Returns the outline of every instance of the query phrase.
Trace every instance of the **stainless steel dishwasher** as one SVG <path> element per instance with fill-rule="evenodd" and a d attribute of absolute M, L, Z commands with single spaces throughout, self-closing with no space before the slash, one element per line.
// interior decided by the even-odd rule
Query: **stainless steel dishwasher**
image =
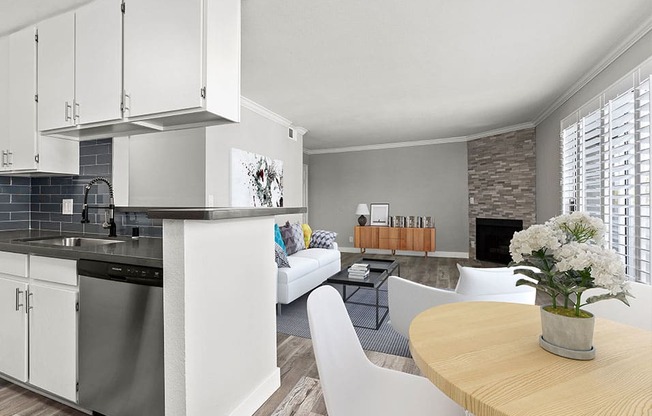
<path fill-rule="evenodd" d="M 79 404 L 95 414 L 110 416 L 164 416 L 163 309 L 162 269 L 86 260 L 78 260 L 78 271 L 80 282 L 79 369 Z"/>

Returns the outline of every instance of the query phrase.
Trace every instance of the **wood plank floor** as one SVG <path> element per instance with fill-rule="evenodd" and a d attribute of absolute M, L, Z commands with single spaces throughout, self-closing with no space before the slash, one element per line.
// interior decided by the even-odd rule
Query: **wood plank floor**
<path fill-rule="evenodd" d="M 277 416 L 288 415 L 323 416 L 327 415 L 318 379 L 318 374 L 310 340 L 278 333 L 277 337 L 278 353 L 278 365 L 281 370 L 281 386 L 264 404 L 254 416 Z M 439 288 L 454 288 L 458 278 L 457 263 L 470 266 L 493 266 L 493 264 L 470 259 L 456 259 L 407 256 L 364 255 L 368 257 L 383 258 L 395 258 L 400 262 L 400 276 L 420 283 Z M 0 416 L 80 416 L 85 414 L 76 410 L 0 379 Z M 420 374 L 412 359 L 370 351 L 366 353 L 372 362 L 384 367 L 415 374 Z M 360 258 L 361 254 L 351 253 L 342 253 L 342 266 L 347 267 Z"/>

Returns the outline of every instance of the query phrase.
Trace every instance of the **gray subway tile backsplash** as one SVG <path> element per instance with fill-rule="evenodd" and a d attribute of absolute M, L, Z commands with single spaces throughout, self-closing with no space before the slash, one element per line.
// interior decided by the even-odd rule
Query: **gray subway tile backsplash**
<path fill-rule="evenodd" d="M 50 230 L 75 233 L 108 234 L 107 230 L 102 228 L 101 224 L 104 220 L 104 211 L 100 209 L 92 209 L 89 214 L 90 224 L 81 224 L 81 213 L 85 186 L 92 179 L 98 176 L 103 176 L 110 180 L 112 175 L 112 139 L 100 139 L 80 142 L 80 176 L 36 177 L 36 178 L 0 176 L 0 230 Z M 118 235 L 131 236 L 133 227 L 140 227 L 139 234 L 146 237 L 162 237 L 162 224 L 160 220 L 150 220 L 145 213 L 123 212 L 115 212 Z M 104 183 L 98 183 L 91 188 L 88 199 L 89 205 L 108 205 L 110 199 L 108 189 Z M 63 199 L 73 199 L 73 215 L 65 215 L 61 213 Z"/>

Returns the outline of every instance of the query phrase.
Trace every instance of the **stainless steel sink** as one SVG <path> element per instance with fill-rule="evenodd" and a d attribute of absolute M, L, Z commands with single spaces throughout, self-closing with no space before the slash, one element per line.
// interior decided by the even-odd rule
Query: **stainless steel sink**
<path fill-rule="evenodd" d="M 114 244 L 122 243 L 125 241 L 119 240 L 88 237 L 59 237 L 30 238 L 17 240 L 19 241 L 53 246 L 70 247 L 89 247 Z"/>

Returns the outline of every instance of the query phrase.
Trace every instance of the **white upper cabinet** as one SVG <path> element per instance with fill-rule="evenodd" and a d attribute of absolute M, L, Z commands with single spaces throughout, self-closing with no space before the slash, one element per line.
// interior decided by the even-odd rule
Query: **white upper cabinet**
<path fill-rule="evenodd" d="M 38 24 L 39 43 L 38 48 L 38 87 L 39 101 L 38 122 L 39 130 L 44 131 L 74 125 L 76 120 L 73 113 L 75 101 L 74 67 L 75 37 L 75 13 L 69 12 L 46 20 Z"/>
<path fill-rule="evenodd" d="M 0 63 L 0 133 L 0 149 L 2 153 L 2 166 L 0 170 L 3 174 L 28 173 L 79 174 L 79 143 L 68 140 L 39 136 L 37 128 L 37 43 L 35 37 L 36 31 L 34 27 L 28 27 L 0 40 L 0 62 L 7 56 L 7 65 Z M 52 97 L 54 88 L 50 88 L 51 93 L 45 96 Z M 61 114 L 63 114 L 63 105 L 65 101 L 61 101 Z"/>
<path fill-rule="evenodd" d="M 239 121 L 240 113 L 240 0 L 128 0 L 122 3 L 118 0 L 97 0 L 75 11 L 75 16 L 62 15 L 39 24 L 39 130 L 50 136 L 73 138 L 113 137 L 218 124 Z"/>
<path fill-rule="evenodd" d="M 39 44 L 38 48 L 39 114 L 39 131 L 46 131 L 84 124 L 121 120 L 122 64 L 122 22 L 121 4 L 119 0 L 98 0 L 78 10 L 54 17 L 38 24 Z"/>
<path fill-rule="evenodd" d="M 121 107 L 122 79 L 122 32 L 121 23 L 122 17 L 120 0 L 97 0 L 76 11 L 76 33 L 75 78 L 76 92 L 75 96 L 77 124 L 86 124 L 118 120 L 122 118 Z"/>
<path fill-rule="evenodd" d="M 173 111 L 201 107 L 203 82 L 202 75 L 202 0 L 128 0 L 125 5 L 124 24 L 124 86 L 126 98 L 126 116 L 135 117 Z"/>
<path fill-rule="evenodd" d="M 10 103 L 8 99 L 2 99 L 1 97 L 9 97 L 9 37 L 7 36 L 0 38 L 0 156 L 0 171 L 4 171 L 8 169 L 7 154 L 7 150 L 9 147 L 9 113 Z"/>
<path fill-rule="evenodd" d="M 12 153 L 10 170 L 32 170 L 38 167 L 37 159 L 38 151 L 38 136 L 36 126 L 36 53 L 35 30 L 32 26 L 10 35 L 10 56 L 9 77 L 11 81 L 9 87 L 9 98 L 11 102 L 9 125 L 9 136 L 11 153 Z"/>

